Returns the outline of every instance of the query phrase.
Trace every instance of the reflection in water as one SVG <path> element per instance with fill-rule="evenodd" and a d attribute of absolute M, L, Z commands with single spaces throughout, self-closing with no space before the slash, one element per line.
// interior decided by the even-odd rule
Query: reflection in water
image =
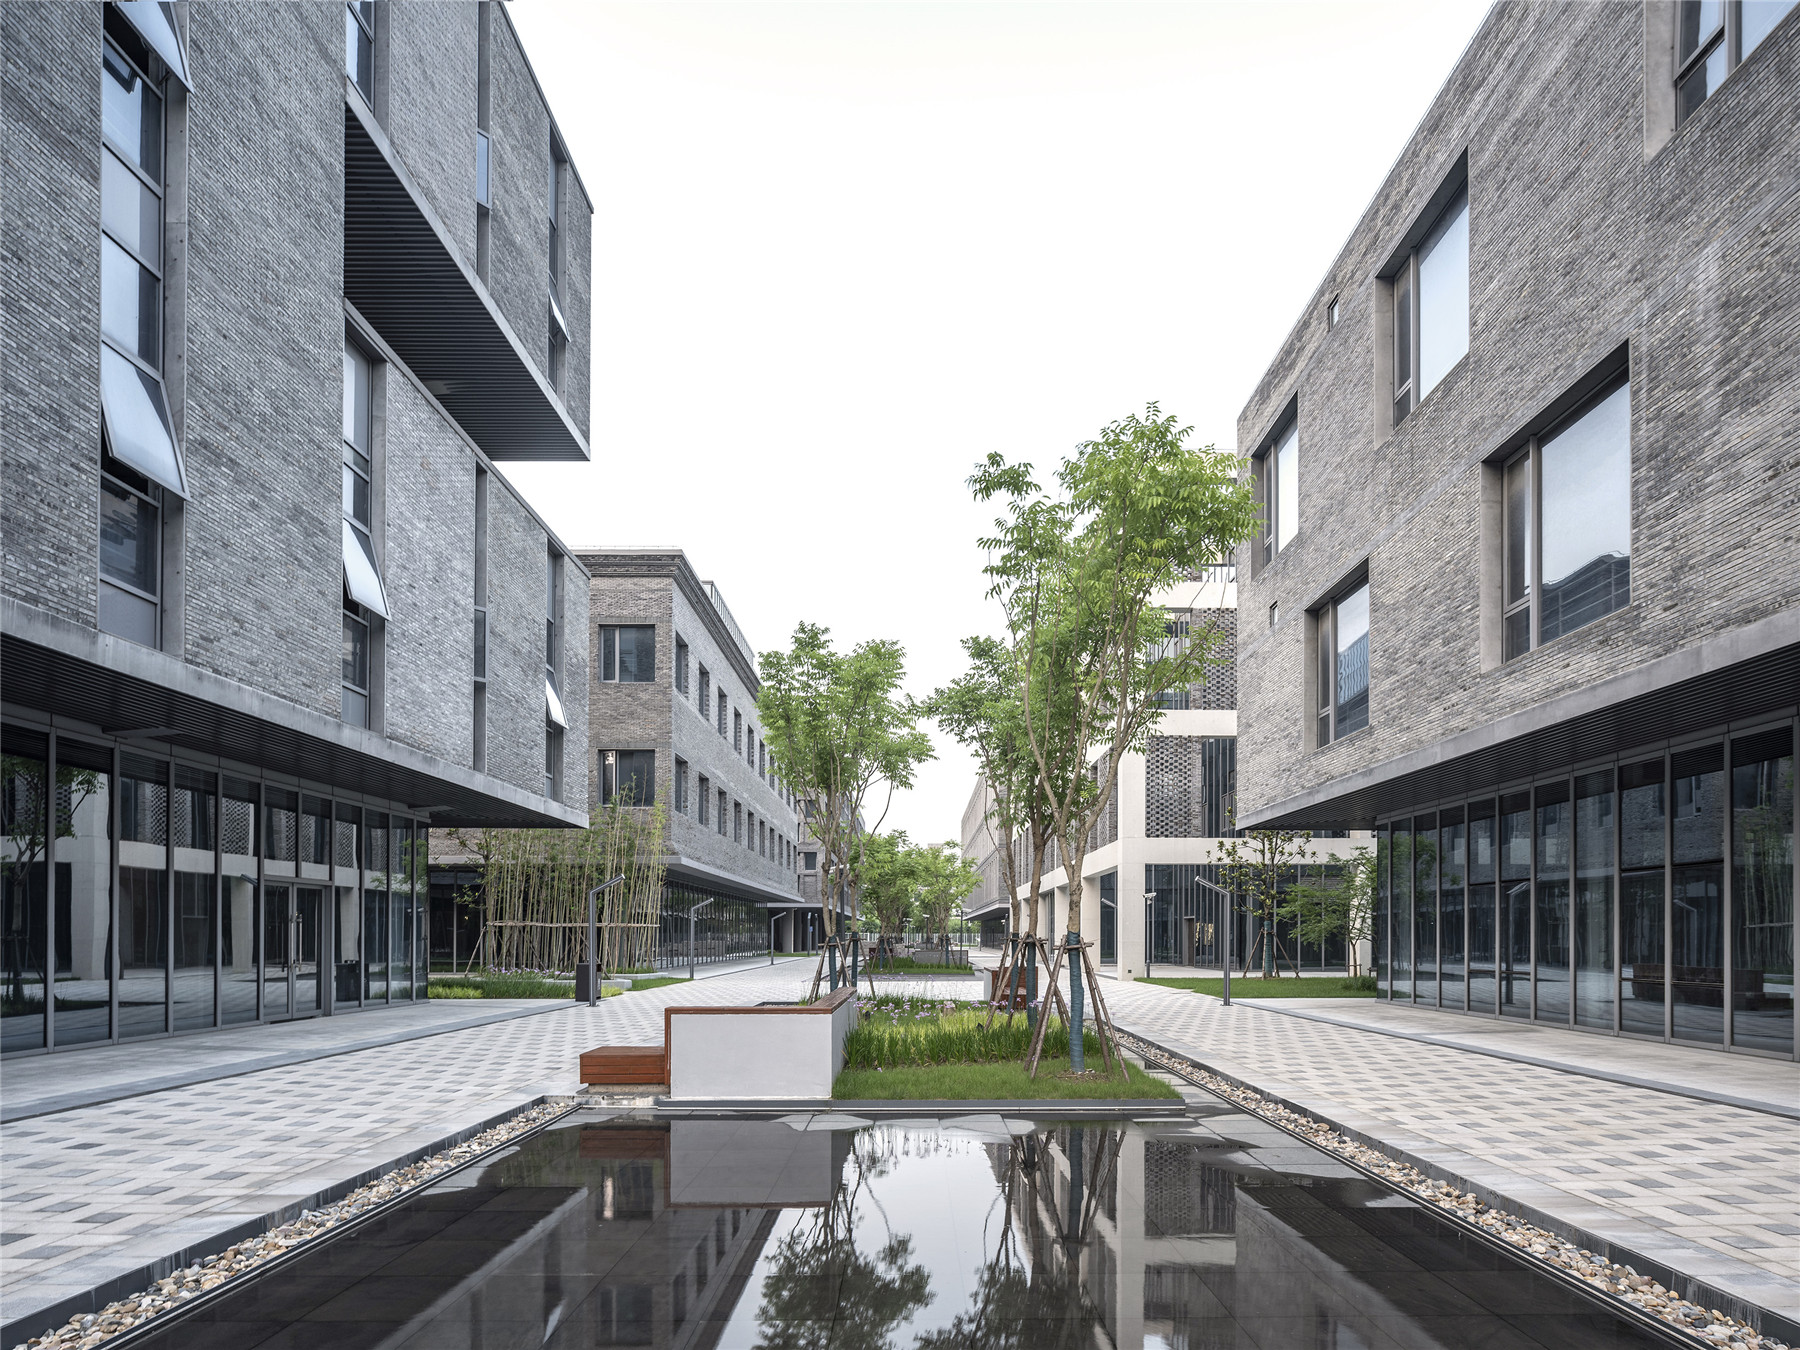
<path fill-rule="evenodd" d="M 1244 1117 L 1224 1111 L 1205 1119 L 1118 1125 L 1037 1125 L 992 1116 L 815 1130 L 760 1119 L 571 1121 L 463 1174 L 149 1338 L 156 1347 L 486 1350 L 627 1346 L 706 1350 L 1035 1350 L 1039 1347 L 1159 1347 L 1165 1350 L 1416 1347 L 1650 1346 L 1660 1343 L 1400 1196 Z"/>

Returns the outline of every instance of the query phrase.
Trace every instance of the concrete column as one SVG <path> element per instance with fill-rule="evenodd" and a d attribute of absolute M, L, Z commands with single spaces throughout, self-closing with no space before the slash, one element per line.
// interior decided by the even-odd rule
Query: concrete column
<path fill-rule="evenodd" d="M 1117 889 L 1117 976 L 1121 981 L 1132 980 L 1148 974 L 1144 967 L 1144 865 L 1148 850 L 1145 835 L 1146 809 L 1146 759 L 1142 753 L 1127 752 L 1121 761 L 1118 782 L 1119 808 L 1119 859 Z"/>

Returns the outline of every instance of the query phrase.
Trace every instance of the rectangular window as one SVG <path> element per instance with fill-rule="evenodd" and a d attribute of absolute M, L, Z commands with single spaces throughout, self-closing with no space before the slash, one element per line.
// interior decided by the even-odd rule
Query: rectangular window
<path fill-rule="evenodd" d="M 1367 726 L 1369 713 L 1369 641 L 1370 613 L 1369 586 L 1364 580 L 1318 611 L 1316 622 L 1317 682 L 1316 742 L 1320 747 Z"/>
<path fill-rule="evenodd" d="M 1259 453 L 1256 462 L 1258 493 L 1264 506 L 1264 529 L 1261 560 L 1266 564 L 1293 539 L 1297 531 L 1298 468 L 1297 421 L 1295 417 L 1273 437 L 1269 446 Z"/>
<path fill-rule="evenodd" d="M 567 719 L 560 699 L 560 626 L 562 607 L 563 557 L 553 549 L 548 549 L 546 557 L 547 562 L 546 583 L 545 663 L 546 717 L 559 727 L 567 727 Z"/>
<path fill-rule="evenodd" d="M 674 675 L 675 689 L 683 695 L 689 694 L 689 645 L 677 635 L 675 649 Z"/>
<path fill-rule="evenodd" d="M 343 612 L 342 692 L 342 720 L 357 726 L 368 727 L 370 670 L 369 645 L 369 619 L 361 606 L 346 597 Z"/>
<path fill-rule="evenodd" d="M 688 807 L 688 794 L 687 790 L 688 774 L 688 766 L 686 761 L 678 757 L 675 761 L 673 781 L 674 801 L 674 811 L 679 814 L 686 814 Z"/>
<path fill-rule="evenodd" d="M 711 706 L 711 680 L 710 673 L 705 666 L 699 666 L 698 670 L 696 700 L 696 706 L 703 718 L 707 716 Z"/>
<path fill-rule="evenodd" d="M 548 165 L 548 325 L 549 341 L 547 369 L 551 386 L 560 392 L 563 382 L 563 369 L 568 337 L 568 327 L 563 315 L 561 290 L 562 268 L 562 244 L 560 230 L 562 191 L 561 179 L 564 162 L 557 146 L 552 140 Z"/>
<path fill-rule="evenodd" d="M 756 851 L 758 836 L 758 822 L 753 812 L 747 812 L 746 823 L 747 827 L 746 838 L 746 846 L 749 851 Z"/>
<path fill-rule="evenodd" d="M 347 601 L 384 618 L 388 615 L 385 591 L 373 542 L 373 430 L 374 364 L 366 352 L 346 334 L 344 339 L 341 462 L 341 512 L 343 519 L 344 584 Z"/>
<path fill-rule="evenodd" d="M 1731 1044 L 1782 1054 L 1791 1053 L 1794 1045 L 1794 762 L 1792 728 L 1783 727 L 1731 741 L 1731 874 L 1732 949 Z"/>
<path fill-rule="evenodd" d="M 652 806 L 655 799 L 654 750 L 615 750 L 600 752 L 600 798 L 602 803 L 635 806 Z"/>
<path fill-rule="evenodd" d="M 601 661 L 601 682 L 653 682 L 655 678 L 655 627 L 651 625 L 603 625 L 600 629 Z"/>
<path fill-rule="evenodd" d="M 704 826 L 710 823 L 710 779 L 705 775 L 698 775 L 696 799 L 697 805 L 697 823 Z"/>
<path fill-rule="evenodd" d="M 1393 422 L 1397 426 L 1467 352 L 1469 328 L 1469 255 L 1468 192 L 1465 184 L 1446 205 L 1417 247 L 1411 250 L 1392 279 L 1394 348 L 1393 355 Z"/>
<path fill-rule="evenodd" d="M 1504 659 L 1509 660 L 1625 606 L 1630 601 L 1631 467 L 1629 383 L 1623 378 L 1545 435 L 1533 438 L 1502 470 L 1502 551 Z"/>
<path fill-rule="evenodd" d="M 757 769 L 760 777 L 767 781 L 767 762 L 766 743 L 758 739 L 757 744 Z"/>
<path fill-rule="evenodd" d="M 372 107 L 373 99 L 375 9 L 374 0 L 347 0 L 345 22 L 345 72 Z"/>
<path fill-rule="evenodd" d="M 717 831 L 723 837 L 727 832 L 727 807 L 728 795 L 724 789 L 717 789 L 716 812 Z"/>
<path fill-rule="evenodd" d="M 722 738 L 728 734 L 728 699 L 725 692 L 721 691 L 717 695 L 717 731 Z"/>
<path fill-rule="evenodd" d="M 803 863 L 803 870 L 810 872 L 817 870 L 817 853 L 814 851 L 804 851 L 802 855 Z"/>
<path fill-rule="evenodd" d="M 743 808 L 741 803 L 734 801 L 732 805 L 733 832 L 732 836 L 734 843 L 743 843 Z"/>
<path fill-rule="evenodd" d="M 743 720 L 741 712 L 734 712 L 732 721 L 733 729 L 733 742 L 734 752 L 741 754 L 743 750 Z"/>
<path fill-rule="evenodd" d="M 561 773 L 563 738 L 563 729 L 547 716 L 546 720 L 545 795 L 553 800 L 561 800 Z"/>
<path fill-rule="evenodd" d="M 1700 107 L 1720 86 L 1729 72 L 1749 56 L 1796 5 L 1796 0 L 1678 0 L 1674 60 L 1675 105 L 1677 126 Z"/>

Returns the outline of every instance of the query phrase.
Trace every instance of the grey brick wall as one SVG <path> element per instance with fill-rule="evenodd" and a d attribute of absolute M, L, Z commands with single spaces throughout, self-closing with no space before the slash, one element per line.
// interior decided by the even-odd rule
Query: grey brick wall
<path fill-rule="evenodd" d="M 494 143 L 490 173 L 492 195 L 491 256 L 488 289 L 532 360 L 544 370 L 548 347 L 548 168 L 550 148 L 550 119 L 505 6 L 494 6 L 490 55 L 490 125 Z"/>
<path fill-rule="evenodd" d="M 94 526 L 99 476 L 99 142 L 101 22 L 100 6 L 63 3 L 0 6 L 0 138 L 7 176 L 4 230 L 0 230 L 0 291 L 5 297 L 0 327 L 0 384 L 6 413 L 0 420 L 0 563 L 5 593 L 73 622 L 95 624 L 98 555 Z"/>
<path fill-rule="evenodd" d="M 1240 634 L 1240 776 L 1246 813 L 1775 612 L 1800 600 L 1800 172 L 1800 23 L 1790 19 L 1656 153 L 1646 153 L 1646 8 L 1513 3 L 1493 9 L 1309 303 L 1239 419 L 1239 445 L 1260 445 L 1290 399 L 1299 396 L 1299 536 L 1254 578 L 1240 556 L 1241 607 L 1257 615 L 1279 600 L 1281 624 Z M 1509 664 L 1484 666 L 1479 639 L 1482 463 L 1608 354 L 1628 341 L 1632 375 L 1632 605 Z M 1375 355 L 1379 271 L 1464 150 L 1469 158 L 1471 335 L 1468 354 L 1391 435 L 1378 431 Z M 1366 559 L 1371 585 L 1371 727 L 1319 751 L 1306 748 L 1306 612 Z M 1324 304 L 1340 294 L 1343 320 L 1327 332 Z"/>
<path fill-rule="evenodd" d="M 188 100 L 186 283 L 178 297 L 185 317 L 167 374 L 183 405 L 183 440 L 192 498 L 183 512 L 182 624 L 163 645 L 188 663 L 333 719 L 341 711 L 341 371 L 343 334 L 343 10 L 335 4 L 189 6 L 189 46 L 197 92 Z M 101 6 L 74 2 L 2 7 L 8 215 L 0 249 L 6 298 L 1 331 L 5 487 L 0 499 L 5 595 L 80 624 L 95 624 L 99 447 L 99 198 Z M 385 432 L 375 520 L 392 617 L 385 631 L 384 729 L 391 738 L 465 768 L 472 760 L 473 447 L 399 366 L 389 366 L 380 403 Z M 548 531 L 496 471 L 491 491 L 489 773 L 535 793 L 543 790 L 543 620 Z M 473 5 L 396 7 L 389 107 L 411 170 L 445 213 L 468 188 L 473 126 Z M 585 574 L 569 562 L 564 598 L 565 801 L 587 800 L 587 595 Z M 467 138 L 460 92 L 446 110 L 429 68 L 467 46 Z M 530 270 L 543 296 L 543 239 Z M 531 176 L 542 214 L 543 175 Z"/>
<path fill-rule="evenodd" d="M 436 0 L 432 3 L 390 3 L 386 8 L 388 98 L 384 127 L 396 151 L 442 221 L 471 270 L 475 262 L 475 138 L 477 115 L 478 32 L 476 0 Z"/>
<path fill-rule="evenodd" d="M 732 803 L 740 804 L 792 843 L 797 841 L 795 818 L 778 790 L 758 774 L 742 753 L 734 753 L 729 728 L 724 738 L 716 730 L 716 697 L 725 692 L 732 713 L 742 713 L 748 730 L 762 731 L 754 709 L 754 695 L 675 576 L 677 554 L 656 554 L 630 565 L 634 574 L 619 574 L 619 555 L 597 555 L 583 550 L 595 573 L 590 589 L 588 648 L 594 679 L 589 694 L 591 796 L 598 800 L 597 754 L 605 750 L 654 749 L 659 799 L 667 805 L 672 851 L 695 862 L 781 890 L 793 890 L 793 874 L 777 855 L 765 858 L 745 841 L 716 832 L 716 791 L 728 792 L 728 818 Z M 604 624 L 652 623 L 657 627 L 655 683 L 600 683 L 598 628 Z M 674 811 L 673 776 L 676 756 L 688 764 L 689 803 L 685 814 Z M 677 636 L 689 646 L 689 689 L 685 695 L 674 688 L 674 655 Z M 713 793 L 707 825 L 700 825 L 697 808 L 698 778 L 704 774 Z M 697 707 L 701 666 L 710 674 L 709 707 L 704 713 Z"/>

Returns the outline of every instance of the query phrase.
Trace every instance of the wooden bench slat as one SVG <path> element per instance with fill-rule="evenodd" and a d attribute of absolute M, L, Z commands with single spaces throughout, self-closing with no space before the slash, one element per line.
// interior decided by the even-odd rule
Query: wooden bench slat
<path fill-rule="evenodd" d="M 585 1085 L 642 1085 L 661 1084 L 667 1081 L 665 1049 L 659 1046 L 627 1046 L 623 1047 L 598 1047 L 581 1054 L 579 1079 Z"/>

